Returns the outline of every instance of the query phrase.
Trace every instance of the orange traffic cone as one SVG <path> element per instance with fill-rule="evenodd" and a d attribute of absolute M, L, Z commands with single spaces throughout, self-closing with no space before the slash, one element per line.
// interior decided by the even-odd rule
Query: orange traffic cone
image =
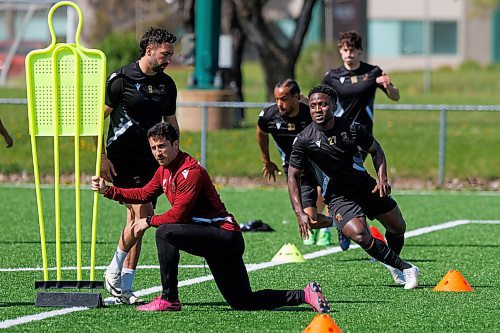
<path fill-rule="evenodd" d="M 387 243 L 386 239 L 385 238 L 382 234 L 376 227 L 372 226 L 369 227 L 371 233 L 373 237 L 378 239 L 386 243 Z"/>
<path fill-rule="evenodd" d="M 468 292 L 473 291 L 472 287 L 458 270 L 450 270 L 442 279 L 436 286 L 433 290 L 436 291 L 461 292 Z"/>
<path fill-rule="evenodd" d="M 341 329 L 337 325 L 333 319 L 327 314 L 317 314 L 314 318 L 310 323 L 304 330 L 303 333 L 342 333 Z"/>

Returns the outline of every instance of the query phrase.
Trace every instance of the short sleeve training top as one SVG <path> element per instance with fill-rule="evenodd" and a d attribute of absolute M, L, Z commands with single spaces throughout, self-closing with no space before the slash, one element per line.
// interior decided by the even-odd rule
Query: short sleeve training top
<path fill-rule="evenodd" d="M 123 67 L 111 74 L 107 81 L 105 104 L 113 108 L 110 117 L 110 121 L 107 140 L 107 146 L 110 148 L 128 151 L 133 148 L 150 150 L 147 144 L 147 130 L 162 120 L 164 116 L 175 115 L 176 108 L 177 88 L 171 77 L 163 72 L 152 75 L 145 75 L 140 68 L 138 62 L 134 62 Z"/>

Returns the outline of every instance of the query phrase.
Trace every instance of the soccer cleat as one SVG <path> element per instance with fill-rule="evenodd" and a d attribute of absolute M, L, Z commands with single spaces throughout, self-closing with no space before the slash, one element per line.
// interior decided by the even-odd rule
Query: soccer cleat
<path fill-rule="evenodd" d="M 319 230 L 315 229 L 311 232 L 310 230 L 308 233 L 309 237 L 308 239 L 304 239 L 303 242 L 304 245 L 313 245 L 315 244 L 318 232 L 318 231 Z"/>
<path fill-rule="evenodd" d="M 331 245 L 331 233 L 329 228 L 321 228 L 323 229 L 319 229 L 316 239 L 316 245 L 321 246 L 327 246 Z"/>
<path fill-rule="evenodd" d="M 111 295 L 116 297 L 120 297 L 122 293 L 121 284 L 121 273 L 119 272 L 113 272 L 107 269 L 104 273 L 105 286 L 108 291 Z"/>
<path fill-rule="evenodd" d="M 136 309 L 139 311 L 180 311 L 181 309 L 181 305 L 179 301 L 178 300 L 173 302 L 172 302 L 162 299 L 161 295 L 157 297 L 151 302 L 137 307 Z"/>
<path fill-rule="evenodd" d="M 385 264 L 383 264 L 391 274 L 393 278 L 395 283 L 399 285 L 405 285 L 405 277 L 402 271 L 389 265 Z"/>
<path fill-rule="evenodd" d="M 343 251 L 344 251 L 348 250 L 350 246 L 351 240 L 340 231 L 338 229 L 338 239 L 339 245 Z"/>
<path fill-rule="evenodd" d="M 330 313 L 330 306 L 328 300 L 323 296 L 321 287 L 317 282 L 313 281 L 308 283 L 304 289 L 305 297 L 305 302 L 309 304 L 316 312 L 321 313 Z"/>
<path fill-rule="evenodd" d="M 120 298 L 120 302 L 121 304 L 134 305 L 140 305 L 145 304 L 145 301 L 136 296 L 133 292 L 129 290 L 130 291 L 123 291 L 121 296 Z"/>
<path fill-rule="evenodd" d="M 419 268 L 413 265 L 411 267 L 403 270 L 403 273 L 405 281 L 404 289 L 413 289 L 418 287 Z"/>

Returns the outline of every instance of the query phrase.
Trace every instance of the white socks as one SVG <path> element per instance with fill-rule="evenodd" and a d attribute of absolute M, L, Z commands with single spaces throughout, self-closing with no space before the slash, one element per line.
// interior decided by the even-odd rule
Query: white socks
<path fill-rule="evenodd" d="M 121 284 L 122 292 L 132 291 L 132 285 L 135 273 L 134 269 L 127 268 L 123 268 L 121 272 Z"/>
<path fill-rule="evenodd" d="M 108 270 L 118 273 L 121 272 L 121 286 L 122 292 L 131 291 L 132 289 L 132 285 L 135 273 L 134 269 L 127 268 L 123 268 L 124 261 L 128 253 L 123 251 L 118 247 L 117 247 L 116 251 L 108 267 Z"/>
<path fill-rule="evenodd" d="M 109 270 L 115 272 L 121 272 L 122 270 L 124 261 L 127 255 L 127 252 L 122 251 L 118 246 L 117 249 L 108 267 Z"/>

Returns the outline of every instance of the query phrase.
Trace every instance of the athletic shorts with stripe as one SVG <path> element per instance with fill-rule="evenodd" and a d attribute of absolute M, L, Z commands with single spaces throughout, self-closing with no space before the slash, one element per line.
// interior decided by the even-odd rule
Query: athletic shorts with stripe
<path fill-rule="evenodd" d="M 390 211 L 397 206 L 396 201 L 389 196 L 384 197 L 380 197 L 378 192 L 374 193 L 371 192 L 376 183 L 374 179 L 373 182 L 369 182 L 361 189 L 354 194 L 347 195 L 337 194 L 330 194 L 325 197 L 330 214 L 334 219 L 337 229 L 341 231 L 347 222 L 357 217 L 367 216 L 371 221 L 379 215 L 386 213 Z"/>

